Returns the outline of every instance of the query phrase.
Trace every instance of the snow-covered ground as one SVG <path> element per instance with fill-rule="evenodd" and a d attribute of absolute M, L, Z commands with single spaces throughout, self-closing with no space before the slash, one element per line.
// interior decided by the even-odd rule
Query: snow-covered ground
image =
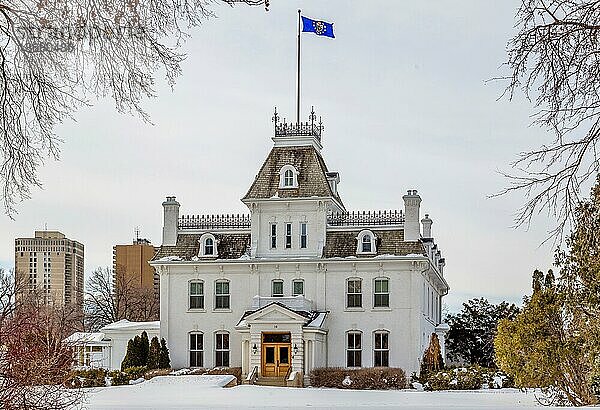
<path fill-rule="evenodd" d="M 137 385 L 93 389 L 89 391 L 86 408 L 91 410 L 110 409 L 217 409 L 221 408 L 242 409 L 263 409 L 267 408 L 288 409 L 391 409 L 395 408 L 428 409 L 534 409 L 544 408 L 537 405 L 533 393 L 523 393 L 513 389 L 451 392 L 419 392 L 410 390 L 400 391 L 362 391 L 307 388 L 303 389 L 253 386 L 244 385 L 231 388 L 221 388 L 231 380 L 226 376 L 162 376 Z"/>

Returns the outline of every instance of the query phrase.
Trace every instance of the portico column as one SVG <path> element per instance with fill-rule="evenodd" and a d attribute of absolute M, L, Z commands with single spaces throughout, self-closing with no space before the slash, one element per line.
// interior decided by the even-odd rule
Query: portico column
<path fill-rule="evenodd" d="M 250 372 L 255 368 L 253 367 L 258 367 L 259 374 L 262 374 L 261 365 L 261 333 L 251 329 L 250 332 L 249 355 L 250 355 L 249 366 L 248 372 Z M 254 351 L 256 345 L 256 354 Z"/>
<path fill-rule="evenodd" d="M 295 331 L 291 332 L 292 358 L 292 371 L 303 373 L 304 363 L 303 359 L 304 357 L 303 334 L 301 328 L 300 331 Z"/>

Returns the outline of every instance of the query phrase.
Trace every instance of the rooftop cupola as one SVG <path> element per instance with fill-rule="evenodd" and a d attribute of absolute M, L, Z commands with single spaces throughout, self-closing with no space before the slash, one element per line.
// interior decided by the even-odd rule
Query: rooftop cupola
<path fill-rule="evenodd" d="M 284 117 L 282 122 L 275 107 L 274 114 L 272 120 L 274 123 L 274 136 L 272 137 L 275 147 L 289 147 L 312 146 L 318 151 L 322 150 L 321 138 L 323 127 L 321 118 L 320 116 L 317 123 L 317 117 L 314 111 L 314 107 L 311 107 L 311 112 L 307 122 L 288 123 Z"/>

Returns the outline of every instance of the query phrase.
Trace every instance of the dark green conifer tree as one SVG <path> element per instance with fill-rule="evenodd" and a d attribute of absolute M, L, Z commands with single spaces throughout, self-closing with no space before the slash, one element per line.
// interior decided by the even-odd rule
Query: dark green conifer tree
<path fill-rule="evenodd" d="M 162 338 L 160 344 L 159 368 L 163 369 L 166 368 L 170 368 L 171 364 L 170 365 L 169 350 L 167 347 L 166 342 L 164 338 Z"/>

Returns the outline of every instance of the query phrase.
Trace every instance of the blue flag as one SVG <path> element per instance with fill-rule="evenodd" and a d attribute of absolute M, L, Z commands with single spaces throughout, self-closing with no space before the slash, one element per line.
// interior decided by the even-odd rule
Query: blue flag
<path fill-rule="evenodd" d="M 303 32 L 313 32 L 320 36 L 326 36 L 331 38 L 335 38 L 333 31 L 333 23 L 329 23 L 322 21 L 313 20 L 306 17 L 302 16 Z"/>

